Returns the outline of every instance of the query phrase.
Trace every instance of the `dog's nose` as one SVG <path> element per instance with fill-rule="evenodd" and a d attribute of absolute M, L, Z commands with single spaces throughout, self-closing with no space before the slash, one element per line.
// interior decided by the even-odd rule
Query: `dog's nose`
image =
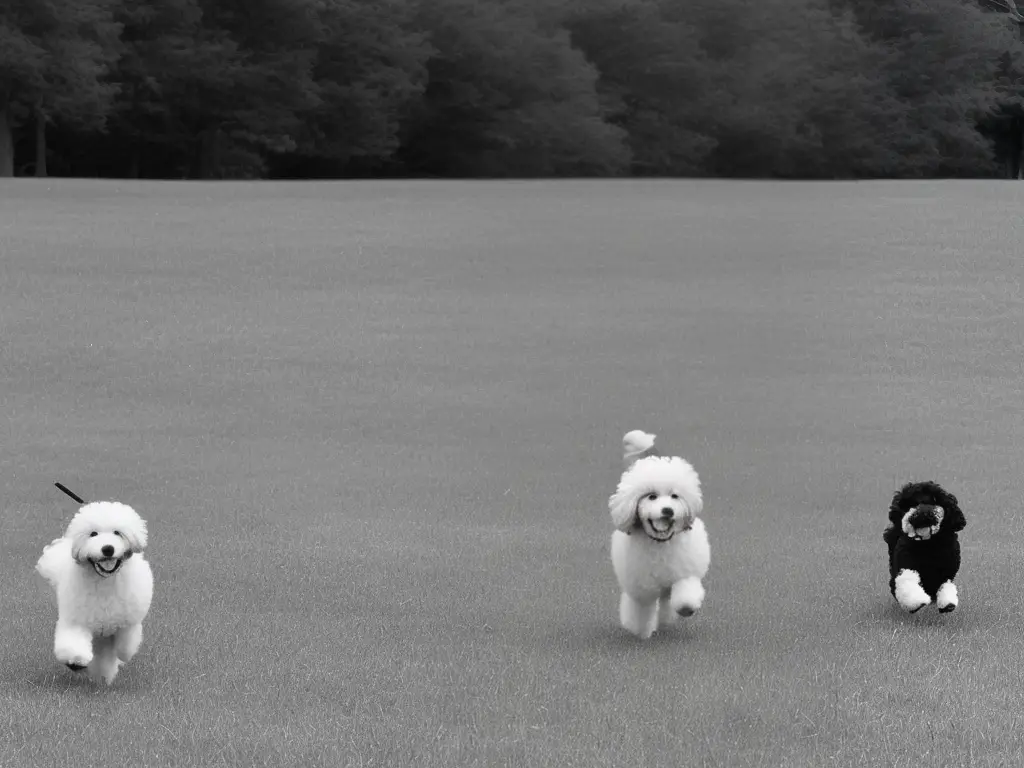
<path fill-rule="evenodd" d="M 938 520 L 935 507 L 931 505 L 920 505 L 911 516 L 910 520 L 916 524 L 933 524 Z"/>
<path fill-rule="evenodd" d="M 661 511 L 661 516 L 667 519 L 672 518 L 674 514 L 673 509 L 669 507 L 664 507 Z"/>
<path fill-rule="evenodd" d="M 114 554 L 114 547 L 111 545 L 104 545 L 101 550 L 102 554 L 106 557 L 112 557 Z"/>

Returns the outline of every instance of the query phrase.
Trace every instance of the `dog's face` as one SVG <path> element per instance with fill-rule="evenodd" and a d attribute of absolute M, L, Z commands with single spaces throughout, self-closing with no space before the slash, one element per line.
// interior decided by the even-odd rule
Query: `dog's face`
<path fill-rule="evenodd" d="M 905 513 L 901 522 L 901 527 L 905 534 L 912 538 L 926 540 L 938 533 L 945 514 L 943 507 L 936 505 L 923 503 L 911 508 Z"/>
<path fill-rule="evenodd" d="M 909 483 L 895 494 L 890 510 L 890 520 L 892 524 L 898 526 L 904 534 L 915 540 L 926 541 L 943 531 L 954 532 L 961 530 L 966 526 L 966 521 L 956 498 L 936 483 L 932 482 Z"/>
<path fill-rule="evenodd" d="M 693 516 L 679 494 L 671 490 L 659 491 L 653 490 L 640 498 L 637 507 L 637 518 L 643 530 L 650 538 L 661 541 L 667 540 L 680 530 L 688 530 L 693 525 Z"/>
<path fill-rule="evenodd" d="M 691 528 L 696 517 L 700 515 L 703 505 L 699 478 L 691 465 L 679 457 L 650 457 L 641 459 L 622 475 L 617 491 L 608 501 L 614 524 L 620 530 L 628 532 L 638 527 L 650 538 L 657 541 L 667 541 L 677 533 Z"/>
<path fill-rule="evenodd" d="M 64 536 L 72 541 L 72 556 L 76 562 L 93 571 L 101 578 L 106 578 L 117 573 L 125 562 L 135 553 L 144 551 L 147 541 L 146 523 L 129 506 L 115 502 L 95 502 L 83 506 L 69 525 Z"/>

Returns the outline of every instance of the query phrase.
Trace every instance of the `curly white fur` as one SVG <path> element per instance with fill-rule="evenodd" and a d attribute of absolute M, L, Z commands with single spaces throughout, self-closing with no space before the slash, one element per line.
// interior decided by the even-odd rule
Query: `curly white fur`
<path fill-rule="evenodd" d="M 920 576 L 916 571 L 909 569 L 902 569 L 895 578 L 894 594 L 901 607 L 913 613 L 931 602 L 931 597 L 922 589 Z"/>
<path fill-rule="evenodd" d="M 638 459 L 643 458 L 653 453 L 655 439 L 657 435 L 638 430 L 632 430 L 624 436 L 623 441 L 624 459 L 625 469 L 630 468 Z"/>
<path fill-rule="evenodd" d="M 83 506 L 71 521 L 63 537 L 46 546 L 35 570 L 55 589 L 58 609 L 54 646 L 55 658 L 73 669 L 87 668 L 91 677 L 110 684 L 116 676 L 121 663 L 129 661 L 136 653 L 142 641 L 142 623 L 150 608 L 153 590 L 152 572 L 142 553 L 147 544 L 147 524 L 131 507 L 117 502 L 94 502 Z"/>
<path fill-rule="evenodd" d="M 660 624 L 673 623 L 677 616 L 692 616 L 702 605 L 705 593 L 702 581 L 710 566 L 710 546 L 705 526 L 699 516 L 704 508 L 698 473 L 681 457 L 650 456 L 636 461 L 623 474 L 617 489 L 609 500 L 609 509 L 616 528 L 611 541 L 612 564 L 621 588 L 620 619 L 623 627 L 641 638 L 649 638 Z M 631 447 L 636 448 L 630 432 L 624 441 L 627 464 Z"/>

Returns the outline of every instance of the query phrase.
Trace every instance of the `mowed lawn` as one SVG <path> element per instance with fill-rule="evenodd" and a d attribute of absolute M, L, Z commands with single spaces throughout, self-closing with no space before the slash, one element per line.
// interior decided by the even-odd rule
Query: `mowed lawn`
<path fill-rule="evenodd" d="M 1021 467 L 1024 462 L 1024 185 L 1002 182 L 837 183 L 603 182 L 210 184 L 10 179 L 0 184 L 0 525 L 0 766 L 193 766 L 1012 766 L 1024 762 L 1024 562 Z M 637 427 L 658 433 L 661 447 L 686 455 L 702 474 L 713 556 L 705 609 L 684 624 L 642 643 L 619 629 L 606 500 L 619 478 L 621 434 Z M 66 670 L 51 655 L 55 609 L 32 570 L 42 546 L 61 533 L 75 509 L 52 485 L 59 480 L 88 499 L 122 499 L 148 518 L 156 594 L 141 652 L 108 690 Z M 937 479 L 958 495 L 967 514 L 958 612 L 902 615 L 889 595 L 882 532 L 892 491 L 909 479 Z"/>

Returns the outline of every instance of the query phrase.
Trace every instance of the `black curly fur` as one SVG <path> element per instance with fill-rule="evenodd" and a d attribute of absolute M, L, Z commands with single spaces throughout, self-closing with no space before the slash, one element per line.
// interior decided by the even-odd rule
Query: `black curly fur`
<path fill-rule="evenodd" d="M 914 570 L 920 574 L 922 587 L 934 602 L 939 586 L 956 576 L 961 564 L 960 547 L 957 532 L 965 528 L 966 520 L 956 497 L 933 481 L 906 484 L 894 495 L 889 511 L 890 525 L 883 534 L 889 553 L 890 575 L 890 590 L 895 597 L 895 578 L 903 568 Z M 907 511 L 923 504 L 942 506 L 944 512 L 943 519 L 938 532 L 926 541 L 909 538 L 902 530 L 902 520 Z"/>

